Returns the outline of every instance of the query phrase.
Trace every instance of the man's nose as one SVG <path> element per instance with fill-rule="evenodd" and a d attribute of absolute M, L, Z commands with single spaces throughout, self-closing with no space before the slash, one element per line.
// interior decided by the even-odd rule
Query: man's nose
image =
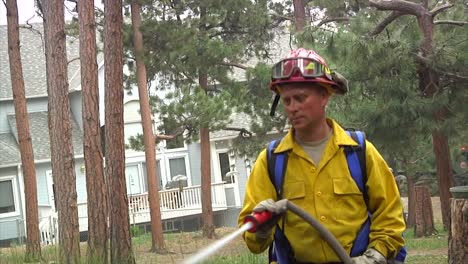
<path fill-rule="evenodd" d="M 291 100 L 289 104 L 286 108 L 287 111 L 290 112 L 294 112 L 298 110 L 298 106 L 299 106 L 298 102 L 294 100 Z"/>

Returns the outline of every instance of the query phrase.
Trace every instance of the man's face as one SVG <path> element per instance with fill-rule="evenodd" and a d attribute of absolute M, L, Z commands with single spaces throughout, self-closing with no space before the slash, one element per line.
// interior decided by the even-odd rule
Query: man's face
<path fill-rule="evenodd" d="M 316 84 L 304 83 L 289 83 L 281 86 L 280 96 L 291 124 L 296 130 L 305 130 L 314 128 L 320 124 L 325 118 L 325 107 L 328 102 L 329 96 L 326 89 Z"/>

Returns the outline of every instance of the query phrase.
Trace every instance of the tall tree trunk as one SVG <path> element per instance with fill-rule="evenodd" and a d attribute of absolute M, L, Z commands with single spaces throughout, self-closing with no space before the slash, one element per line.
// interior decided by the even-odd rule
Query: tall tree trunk
<path fill-rule="evenodd" d="M 103 159 L 101 147 L 101 135 L 99 115 L 99 101 L 98 70 L 96 58 L 96 26 L 94 14 L 94 5 L 93 0 L 81 0 L 78 5 L 78 9 L 80 28 L 80 60 L 81 68 L 82 106 L 84 137 L 83 141 L 86 175 L 87 200 L 88 220 L 88 241 L 87 258 L 89 263 L 108 263 L 108 251 L 107 247 L 108 235 L 108 222 L 107 193 L 103 169 Z"/>
<path fill-rule="evenodd" d="M 122 0 L 104 0 L 104 13 L 105 17 L 104 26 L 104 49 L 105 71 L 105 133 L 106 151 L 105 155 L 106 167 L 106 175 L 108 179 L 110 190 L 109 196 L 110 204 L 110 231 L 111 263 L 135 263 L 132 247 L 130 231 L 129 210 L 126 191 L 125 168 L 124 130 L 123 109 L 123 31 Z"/>
<path fill-rule="evenodd" d="M 408 214 L 407 227 L 414 227 L 415 225 L 415 219 L 416 213 L 415 215 L 416 202 L 414 192 L 415 183 L 414 182 L 414 175 L 409 176 L 411 177 L 407 177 L 408 191 Z"/>
<path fill-rule="evenodd" d="M 428 98 L 437 98 L 440 91 L 439 84 L 440 77 L 431 67 L 426 61 L 434 55 L 433 37 L 434 33 L 434 21 L 435 15 L 429 9 L 429 4 L 427 0 L 424 1 L 420 4 L 416 4 L 409 1 L 395 1 L 391 0 L 385 1 L 370 0 L 370 5 L 382 10 L 391 10 L 413 15 L 417 18 L 419 28 L 423 36 L 420 48 L 416 58 L 418 64 L 417 68 L 419 80 L 419 88 L 422 95 Z M 444 226 L 447 230 L 450 220 L 450 200 L 451 196 L 449 189 L 453 184 L 453 176 L 452 165 L 450 159 L 450 153 L 448 147 L 448 139 L 446 134 L 440 129 L 432 130 L 433 148 L 436 160 L 437 172 L 442 214 Z M 436 110 L 433 113 L 435 125 L 442 127 L 448 111 L 446 105 Z"/>
<path fill-rule="evenodd" d="M 451 164 L 450 152 L 448 144 L 448 139 L 446 135 L 441 130 L 437 130 L 432 133 L 433 141 L 433 147 L 436 158 L 437 175 L 439 184 L 439 193 L 441 204 L 442 218 L 444 225 L 445 229 L 447 230 L 450 224 L 450 202 L 451 194 L 448 189 L 454 185 L 452 163 Z"/>
<path fill-rule="evenodd" d="M 453 186 L 453 171 L 450 158 L 450 154 L 447 135 L 440 129 L 432 130 L 433 150 L 435 155 L 440 199 L 441 203 L 442 218 L 445 229 L 448 228 L 450 221 L 450 201 L 451 195 L 448 189 Z M 439 77 L 437 73 L 424 63 L 420 62 L 418 66 L 418 71 L 420 83 L 419 86 L 420 90 L 424 96 L 431 98 L 435 97 L 439 92 Z M 418 23 L 423 35 L 423 39 L 420 50 L 420 55 L 424 58 L 428 58 L 432 56 L 434 52 L 433 41 L 433 18 L 428 9 L 427 12 L 421 14 L 418 18 Z M 442 126 L 448 112 L 445 106 L 440 109 L 435 110 L 433 114 L 435 123 L 439 126 Z"/>
<path fill-rule="evenodd" d="M 32 143 L 29 126 L 29 116 L 27 111 L 27 107 L 20 51 L 19 29 L 18 20 L 18 12 L 16 0 L 6 0 L 8 31 L 8 49 L 10 68 L 10 72 L 15 111 L 15 116 L 16 120 L 24 181 L 24 186 L 26 210 L 26 227 L 27 233 L 25 262 L 36 262 L 40 260 L 41 256 L 39 229 L 37 187 Z"/>
<path fill-rule="evenodd" d="M 215 234 L 215 228 L 213 222 L 212 198 L 211 195 L 211 165 L 210 144 L 209 127 L 201 127 L 200 130 L 201 158 L 201 185 L 202 207 L 202 224 L 203 236 L 209 238 L 214 238 Z M 206 91 L 208 87 L 207 74 L 205 73 L 200 73 L 199 78 L 199 83 L 202 88 Z"/>
<path fill-rule="evenodd" d="M 145 149 L 146 165 L 148 188 L 151 221 L 152 243 L 151 251 L 156 252 L 165 252 L 162 223 L 161 218 L 158 181 L 156 157 L 155 138 L 152 126 L 152 122 L 147 85 L 146 67 L 144 63 L 144 59 L 143 38 L 140 29 L 141 23 L 140 6 L 137 1 L 132 1 L 131 5 L 132 23 L 133 34 L 134 52 L 136 56 L 137 74 L 140 108 L 143 130 L 143 137 Z"/>
<path fill-rule="evenodd" d="M 59 0 L 51 0 L 47 2 L 45 10 L 46 53 L 48 92 L 48 104 L 49 134 L 50 138 L 53 179 L 55 190 L 55 199 L 57 203 L 59 234 L 59 255 L 60 263 L 80 263 L 79 232 L 76 183 L 74 155 L 72 140 L 71 114 L 68 94 L 69 92 L 67 69 L 66 38 L 64 27 L 64 2 Z"/>
<path fill-rule="evenodd" d="M 293 0 L 294 12 L 294 21 L 295 25 L 296 33 L 300 33 L 303 32 L 304 29 L 306 24 L 305 5 L 306 5 L 305 0 Z"/>

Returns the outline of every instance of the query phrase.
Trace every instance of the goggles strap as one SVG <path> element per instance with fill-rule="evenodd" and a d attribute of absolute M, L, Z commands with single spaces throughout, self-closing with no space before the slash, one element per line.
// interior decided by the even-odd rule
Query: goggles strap
<path fill-rule="evenodd" d="M 275 113 L 277 105 L 278 105 L 280 97 L 279 94 L 276 94 L 272 104 L 270 112 L 270 116 L 273 117 Z"/>

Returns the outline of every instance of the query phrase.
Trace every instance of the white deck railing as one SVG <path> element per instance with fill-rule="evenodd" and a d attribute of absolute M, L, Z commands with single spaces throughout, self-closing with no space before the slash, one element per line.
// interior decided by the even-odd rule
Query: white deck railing
<path fill-rule="evenodd" d="M 201 185 L 185 187 L 181 190 L 177 189 L 172 189 L 159 191 L 160 207 L 161 211 L 165 211 L 187 209 L 201 209 Z M 128 196 L 129 208 L 129 214 L 136 213 L 145 212 L 149 211 L 148 193 L 143 194 Z M 216 183 L 211 185 L 211 195 L 213 208 L 226 208 L 226 198 L 224 188 L 224 183 Z"/>
<path fill-rule="evenodd" d="M 201 192 L 201 185 L 185 187 L 180 192 L 179 188 L 159 191 L 160 207 L 162 220 L 197 214 L 201 214 Z M 130 222 L 133 224 L 146 222 L 150 222 L 148 193 L 143 194 L 128 196 Z M 53 214 L 48 217 L 41 219 L 39 226 L 41 234 L 41 241 L 44 245 L 57 243 L 58 223 L 56 214 Z M 225 189 L 225 183 L 216 183 L 211 185 L 211 195 L 213 211 L 223 210 L 227 208 Z M 78 203 L 79 227 L 80 232 L 88 231 L 87 203 Z"/>

